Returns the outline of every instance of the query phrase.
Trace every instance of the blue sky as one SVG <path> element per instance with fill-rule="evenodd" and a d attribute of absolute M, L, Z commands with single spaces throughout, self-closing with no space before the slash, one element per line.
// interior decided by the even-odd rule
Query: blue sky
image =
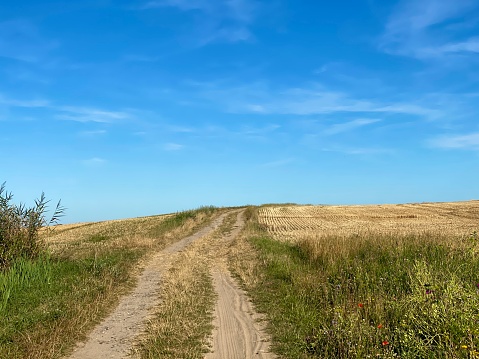
<path fill-rule="evenodd" d="M 210 204 L 221 206 L 283 202 L 328 204 L 391 203 L 479 199 L 479 2 L 475 0 L 340 0 L 336 1 L 250 0 L 164 0 L 26 1 L 0 4 L 0 178 L 14 194 L 16 200 L 30 204 L 43 190 L 52 201 L 60 199 L 68 209 L 63 222 L 102 220 L 172 212 Z"/>

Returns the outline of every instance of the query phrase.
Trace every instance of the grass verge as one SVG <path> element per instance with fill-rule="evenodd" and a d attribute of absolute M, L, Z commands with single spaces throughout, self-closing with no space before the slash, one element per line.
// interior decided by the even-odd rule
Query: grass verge
<path fill-rule="evenodd" d="M 52 258 L 45 264 L 40 260 L 21 266 L 36 274 L 21 281 L 14 282 L 11 286 L 10 297 L 3 309 L 0 331 L 0 358 L 57 358 L 85 334 L 85 330 L 89 328 L 102 317 L 128 285 L 130 280 L 129 272 L 142 253 L 138 251 L 120 250 L 81 260 L 60 260 Z M 5 275 L 12 276 L 11 272 Z M 13 269 L 20 268 L 15 265 Z"/>
<path fill-rule="evenodd" d="M 237 249 L 230 258 L 231 268 L 242 281 L 259 311 L 265 313 L 270 323 L 274 351 L 286 358 L 320 357 L 325 358 L 479 358 L 479 277 L 477 270 L 479 263 L 477 234 L 464 239 L 424 235 L 399 237 L 370 234 L 362 237 L 354 236 L 346 238 L 330 237 L 310 239 L 306 238 L 294 243 L 280 242 L 270 237 L 258 226 L 253 213 L 246 235 L 236 243 Z"/>
<path fill-rule="evenodd" d="M 53 236 L 53 244 L 50 256 L 28 261 L 21 259 L 14 263 L 9 271 L 0 274 L 0 284 L 2 291 L 0 307 L 0 358 L 58 358 L 69 352 L 76 342 L 84 339 L 89 330 L 105 316 L 118 302 L 120 296 L 126 293 L 135 283 L 134 276 L 138 261 L 153 249 L 159 249 L 193 232 L 196 228 L 209 221 L 217 210 L 210 207 L 171 216 L 150 218 L 142 236 L 138 237 L 136 221 L 145 221 L 142 219 L 93 224 L 58 233 L 61 238 L 61 243 Z"/>

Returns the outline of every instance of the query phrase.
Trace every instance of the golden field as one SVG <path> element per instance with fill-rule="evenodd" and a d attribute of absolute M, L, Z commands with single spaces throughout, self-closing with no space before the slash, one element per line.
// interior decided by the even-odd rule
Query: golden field
<path fill-rule="evenodd" d="M 268 230 L 275 238 L 292 240 L 306 237 L 341 236 L 348 236 L 367 233 L 404 235 L 429 233 L 456 236 L 468 235 L 479 227 L 479 200 L 457 202 L 378 205 L 351 205 L 347 206 L 309 205 L 302 206 L 298 205 L 272 206 L 260 208 L 258 214 L 258 222 Z"/>

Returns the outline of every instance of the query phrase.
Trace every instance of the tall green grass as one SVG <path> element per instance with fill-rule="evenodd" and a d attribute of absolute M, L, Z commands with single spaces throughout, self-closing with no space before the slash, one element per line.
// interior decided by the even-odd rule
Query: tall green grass
<path fill-rule="evenodd" d="M 401 237 L 379 235 L 315 238 L 308 238 L 296 243 L 279 242 L 258 231 L 251 241 L 258 253 L 256 273 L 259 279 L 249 289 L 259 309 L 267 314 L 277 353 L 289 358 L 305 358 L 309 357 L 332 358 L 474 358 L 479 356 L 479 262 L 477 233 L 463 238 L 450 238 L 425 235 Z"/>
<path fill-rule="evenodd" d="M 119 291 L 124 291 L 131 278 L 130 271 L 134 264 L 140 257 L 143 252 L 119 249 L 114 251 L 105 252 L 95 256 L 75 260 L 50 258 L 43 260 L 27 261 L 21 260 L 13 265 L 9 271 L 3 274 L 0 280 L 6 282 L 10 290 L 9 296 L 0 313 L 0 358 L 60 358 L 77 341 L 82 339 L 88 329 L 104 315 L 111 304 L 115 302 Z"/>
<path fill-rule="evenodd" d="M 51 280 L 51 272 L 50 259 L 48 255 L 45 255 L 33 261 L 22 257 L 16 260 L 8 271 L 0 273 L 0 316 L 4 315 L 4 311 L 11 296 L 20 291 L 28 290 L 32 283 L 40 283 L 49 284 Z"/>

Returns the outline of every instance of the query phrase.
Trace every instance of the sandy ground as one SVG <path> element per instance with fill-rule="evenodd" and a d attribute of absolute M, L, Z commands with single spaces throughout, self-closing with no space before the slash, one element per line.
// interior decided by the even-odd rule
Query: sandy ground
<path fill-rule="evenodd" d="M 78 344 L 70 359 L 95 359 L 124 358 L 128 357 L 133 341 L 140 333 L 152 312 L 155 306 L 159 304 L 159 293 L 161 289 L 161 282 L 162 274 L 166 272 L 171 264 L 172 254 L 181 250 L 194 241 L 208 234 L 222 224 L 226 214 L 222 214 L 213 223 L 194 234 L 173 244 L 152 257 L 145 265 L 136 287 L 133 291 L 122 299 L 114 312 L 94 329 L 85 343 Z"/>
<path fill-rule="evenodd" d="M 135 289 L 121 300 L 115 311 L 93 330 L 85 343 L 79 343 L 69 359 L 94 359 L 125 358 L 129 357 L 134 342 L 145 328 L 146 322 L 153 314 L 156 306 L 160 304 L 161 282 L 162 276 L 172 265 L 174 254 L 184 249 L 190 244 L 212 232 L 222 224 L 228 212 L 217 218 L 213 223 L 196 233 L 177 242 L 156 254 L 145 264 Z M 255 312 L 251 302 L 236 282 L 227 269 L 225 251 L 230 241 L 236 237 L 244 226 L 243 211 L 237 211 L 236 223 L 232 227 L 230 231 L 221 238 L 220 243 L 216 243 L 218 251 L 214 257 L 214 265 L 212 269 L 212 275 L 218 298 L 215 308 L 213 324 L 215 328 L 210 342 L 211 352 L 206 355 L 205 359 L 220 359 L 275 358 L 269 350 L 268 336 L 264 333 L 264 322 Z"/>
<path fill-rule="evenodd" d="M 228 271 L 217 269 L 213 274 L 215 287 L 218 294 L 218 300 L 215 309 L 215 321 L 214 319 L 215 330 L 213 335 L 212 352 L 206 355 L 205 359 L 221 359 L 272 358 L 276 357 L 269 350 L 269 343 L 262 324 L 261 319 L 255 312 L 250 301 L 239 287 L 231 276 Z"/>
<path fill-rule="evenodd" d="M 254 309 L 251 302 L 243 291 L 232 277 L 228 270 L 223 258 L 219 258 L 216 265 L 212 270 L 215 288 L 218 295 L 218 299 L 215 308 L 214 319 L 214 329 L 212 341 L 212 352 L 206 355 L 205 359 L 227 359 L 264 358 L 276 358 L 269 350 L 270 345 L 269 339 L 264 330 L 264 325 L 259 315 L 255 313 Z M 239 233 L 244 225 L 243 212 L 238 213 L 236 222 L 231 233 L 222 239 L 226 242 L 233 240 Z"/>

